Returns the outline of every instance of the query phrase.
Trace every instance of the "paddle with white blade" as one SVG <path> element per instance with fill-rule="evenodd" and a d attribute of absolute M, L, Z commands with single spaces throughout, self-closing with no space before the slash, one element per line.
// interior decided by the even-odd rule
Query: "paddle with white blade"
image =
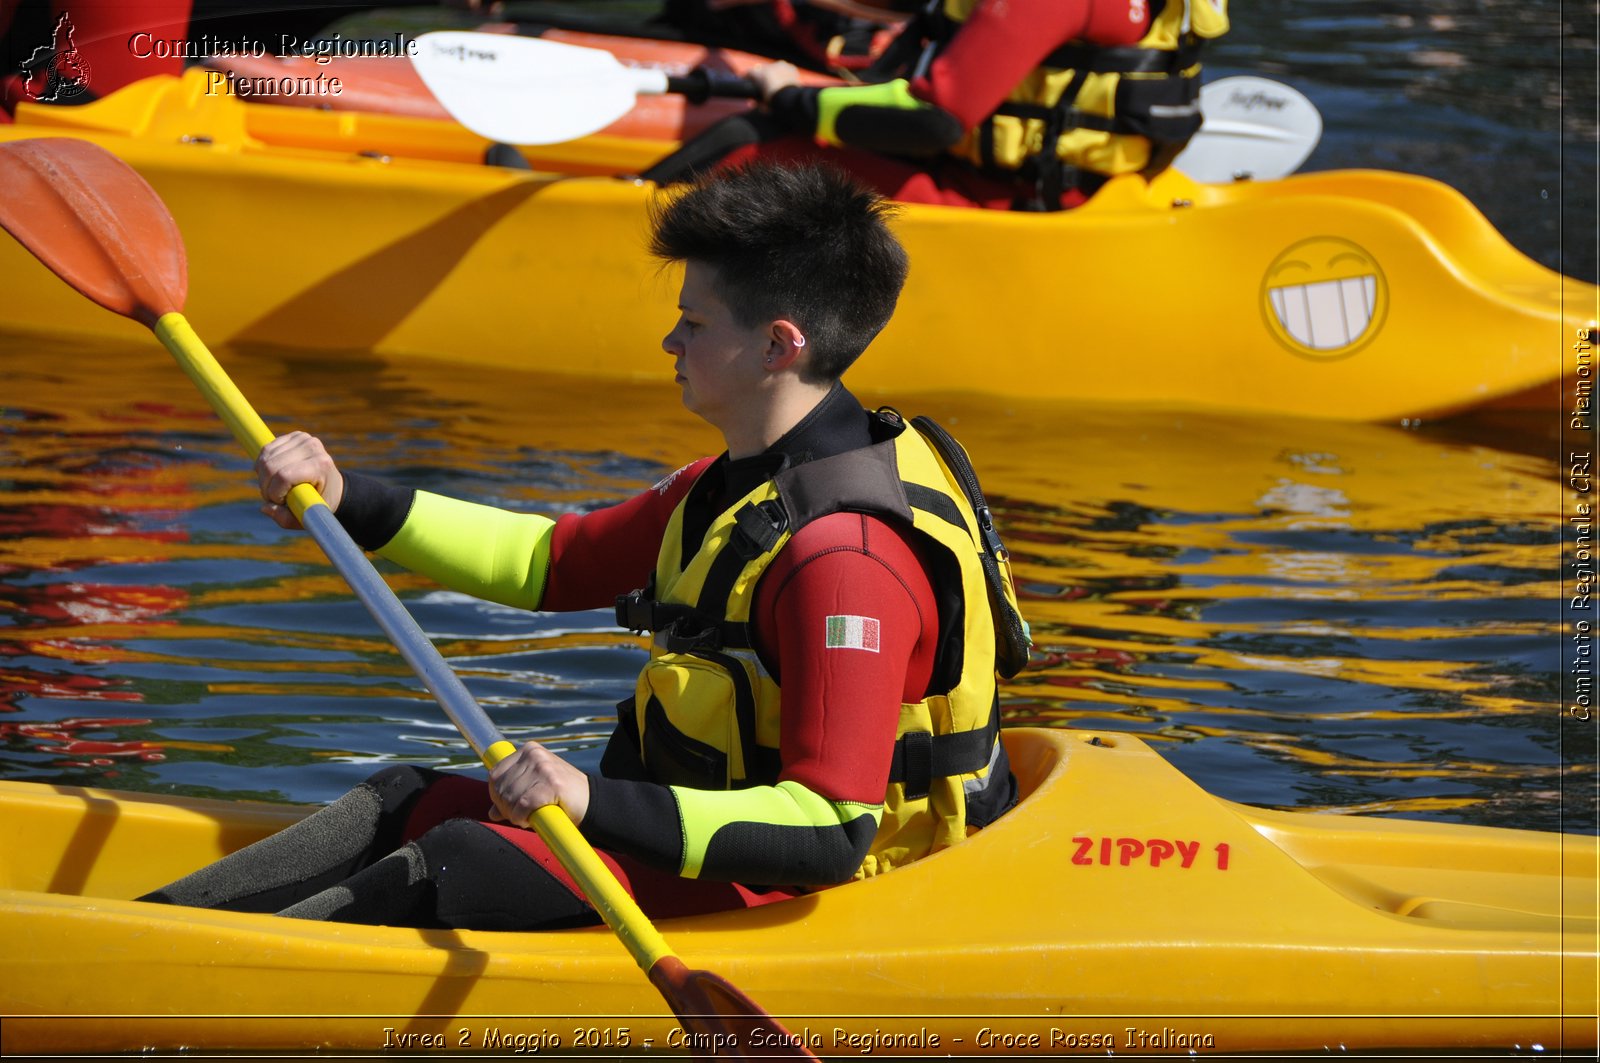
<path fill-rule="evenodd" d="M 607 51 L 528 37 L 460 31 L 421 34 L 412 61 L 418 75 L 448 113 L 473 132 L 500 143 L 530 145 L 559 143 L 596 133 L 632 110 L 639 95 L 680 94 L 696 104 L 712 97 L 757 99 L 759 92 L 749 79 L 700 67 L 683 76 L 671 76 L 660 70 L 627 66 Z M 1314 105 L 1295 89 L 1256 76 L 1224 78 L 1203 88 L 1200 95 L 1204 124 L 1177 161 L 1177 169 L 1202 182 L 1227 182 L 1243 175 L 1265 180 L 1288 175 L 1304 160 L 1320 139 L 1322 120 Z"/>
<path fill-rule="evenodd" d="M 1173 164 L 1179 171 L 1201 183 L 1223 183 L 1246 177 L 1259 180 L 1277 179 L 1295 171 L 1317 145 L 1322 131 L 1321 115 L 1309 99 L 1291 86 L 1254 76 L 1232 76 L 1205 85 L 1199 94 L 1203 125 Z"/>
<path fill-rule="evenodd" d="M 683 76 L 671 76 L 661 70 L 626 66 L 607 51 L 527 37 L 459 31 L 443 31 L 417 36 L 412 62 L 420 78 L 451 116 L 475 133 L 501 143 L 531 145 L 560 143 L 596 133 L 632 110 L 639 95 L 682 94 L 692 102 L 703 102 L 711 96 L 758 99 L 760 90 L 747 79 L 701 67 Z"/>

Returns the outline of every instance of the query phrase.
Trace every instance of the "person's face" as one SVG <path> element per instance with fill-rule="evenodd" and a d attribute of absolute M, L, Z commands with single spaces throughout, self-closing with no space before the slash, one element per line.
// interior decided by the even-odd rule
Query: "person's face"
<path fill-rule="evenodd" d="M 680 386 L 685 407 L 718 428 L 727 428 L 735 415 L 753 401 L 763 379 L 763 361 L 770 344 L 769 330 L 761 326 L 746 328 L 737 323 L 731 311 L 713 291 L 714 269 L 692 260 L 686 263 L 679 303 L 680 316 L 673 328 L 663 339 L 662 348 L 674 357 L 675 381 Z"/>

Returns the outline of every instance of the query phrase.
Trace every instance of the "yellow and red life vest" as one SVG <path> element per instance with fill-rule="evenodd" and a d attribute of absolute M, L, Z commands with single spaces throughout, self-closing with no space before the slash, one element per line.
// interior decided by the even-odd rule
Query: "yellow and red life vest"
<path fill-rule="evenodd" d="M 773 784 L 779 779 L 781 691 L 752 648 L 749 625 L 759 579 L 797 529 L 822 516 L 843 510 L 865 512 L 908 526 L 926 543 L 940 609 L 940 636 L 931 691 L 919 701 L 902 704 L 889 784 L 873 843 L 855 877 L 867 877 L 953 844 L 1003 811 L 1014 798 L 1014 785 L 1000 740 L 996 673 L 1011 676 L 1027 661 L 1026 632 L 1018 615 L 1006 557 L 959 445 L 924 418 L 911 428 L 892 411 L 877 412 L 870 446 L 786 468 L 714 517 L 698 549 L 684 550 L 684 502 L 669 521 L 651 587 L 618 600 L 618 618 L 626 627 L 654 632 L 651 655 L 622 711 L 639 737 L 641 758 L 653 781 L 699 789 L 721 790 Z"/>
<path fill-rule="evenodd" d="M 1226 0 L 1151 0 L 1160 5 L 1145 36 L 1131 47 L 1101 47 L 1075 41 L 1059 48 L 1012 90 L 1004 104 L 950 151 L 983 167 L 1014 171 L 1048 160 L 1103 176 L 1164 168 L 1199 127 L 1199 56 L 1204 44 L 1225 34 L 1229 27 Z M 935 50 L 968 16 L 980 0 L 942 0 L 931 29 Z"/>

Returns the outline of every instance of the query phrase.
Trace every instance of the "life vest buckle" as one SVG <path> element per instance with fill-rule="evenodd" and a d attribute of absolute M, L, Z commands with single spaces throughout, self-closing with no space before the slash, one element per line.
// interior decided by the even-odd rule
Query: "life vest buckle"
<path fill-rule="evenodd" d="M 647 596 L 643 590 L 636 590 L 627 594 L 617 596 L 615 603 L 616 622 L 621 627 L 641 635 L 651 632 L 655 627 L 654 609 L 655 601 Z"/>
<path fill-rule="evenodd" d="M 761 502 L 748 504 L 740 508 L 735 514 L 736 526 L 730 541 L 730 546 L 743 561 L 750 561 L 769 551 L 778 544 L 789 525 L 788 515 L 781 502 L 773 498 Z"/>

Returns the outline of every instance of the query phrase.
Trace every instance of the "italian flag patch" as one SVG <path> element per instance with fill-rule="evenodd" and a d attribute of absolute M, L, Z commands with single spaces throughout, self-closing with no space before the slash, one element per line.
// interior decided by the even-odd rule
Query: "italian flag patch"
<path fill-rule="evenodd" d="M 877 618 L 852 615 L 835 615 L 826 617 L 826 647 L 864 650 L 876 653 L 880 650 L 880 624 Z"/>

